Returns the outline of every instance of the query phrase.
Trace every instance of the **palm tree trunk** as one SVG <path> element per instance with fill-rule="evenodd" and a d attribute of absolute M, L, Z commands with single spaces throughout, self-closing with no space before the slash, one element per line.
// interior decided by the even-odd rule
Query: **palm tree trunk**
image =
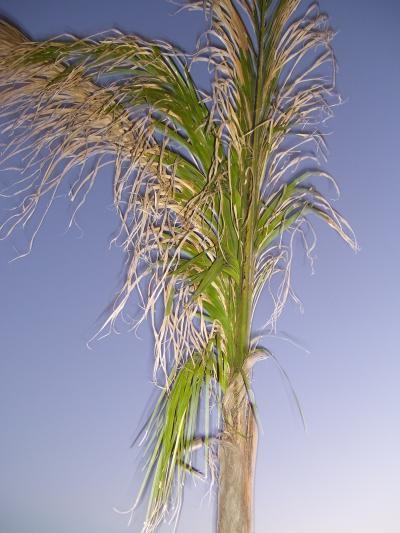
<path fill-rule="evenodd" d="M 253 500 L 256 454 L 257 450 L 258 434 L 256 422 L 241 375 L 239 375 L 229 387 L 225 395 L 223 405 L 225 427 L 219 448 L 219 481 L 217 533 L 253 533 L 254 529 L 253 520 Z"/>

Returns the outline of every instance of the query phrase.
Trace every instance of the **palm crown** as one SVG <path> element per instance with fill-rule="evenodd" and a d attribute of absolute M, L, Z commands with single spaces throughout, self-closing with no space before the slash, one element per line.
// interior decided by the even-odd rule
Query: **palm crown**
<path fill-rule="evenodd" d="M 230 390 L 252 410 L 251 367 L 258 358 L 269 354 L 251 334 L 252 315 L 262 290 L 276 278 L 273 313 L 268 323 L 272 328 L 290 292 L 291 241 L 297 232 L 306 237 L 310 213 L 322 218 L 351 246 L 356 247 L 350 228 L 325 197 L 311 184 L 312 177 L 332 179 L 318 164 L 324 153 L 324 140 L 318 126 L 331 115 L 331 106 L 338 100 L 334 93 L 335 67 L 331 46 L 332 32 L 325 17 L 314 4 L 300 19 L 293 16 L 300 0 L 203 0 L 185 2 L 186 9 L 204 10 L 211 24 L 195 54 L 188 56 L 170 44 L 114 32 L 86 39 L 66 38 L 34 43 L 4 21 L 0 27 L 0 100 L 4 132 L 11 136 L 3 156 L 3 163 L 18 157 L 24 161 L 24 176 L 3 191 L 3 195 L 20 198 L 20 203 L 0 227 L 4 238 L 17 227 L 33 224 L 31 243 L 70 169 L 79 169 L 69 195 L 79 209 L 102 167 L 112 165 L 114 204 L 121 222 L 117 238 L 129 258 L 122 290 L 103 329 L 110 329 L 134 290 L 138 289 L 146 318 L 150 317 L 155 337 L 155 380 L 163 386 L 157 405 L 143 433 L 147 446 L 147 470 L 140 495 L 151 484 L 145 531 L 154 531 L 169 509 L 175 517 L 180 505 L 181 491 L 186 472 L 198 473 L 191 460 L 198 443 L 206 447 L 205 460 L 210 460 L 210 405 L 220 405 L 220 443 L 234 424 L 229 406 Z M 212 74 L 210 91 L 199 91 L 189 69 L 194 61 L 206 61 Z M 199 405 L 204 403 L 204 427 L 199 429 Z"/>

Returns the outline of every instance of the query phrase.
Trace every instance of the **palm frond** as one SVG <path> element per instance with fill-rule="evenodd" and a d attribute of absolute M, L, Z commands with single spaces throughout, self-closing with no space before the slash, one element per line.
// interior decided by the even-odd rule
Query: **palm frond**
<path fill-rule="evenodd" d="M 84 203 L 102 167 L 112 166 L 114 203 L 121 225 L 115 240 L 126 252 L 127 264 L 121 291 L 100 331 L 108 333 L 136 290 L 144 313 L 135 326 L 150 317 L 155 339 L 154 379 L 164 388 L 146 430 L 148 463 L 141 493 L 151 484 L 148 512 L 144 531 L 151 533 L 168 514 L 176 519 L 180 508 L 182 487 L 187 472 L 194 472 L 191 443 L 196 440 L 201 397 L 208 407 L 212 398 L 229 393 L 231 385 L 242 379 L 251 397 L 247 368 L 254 357 L 251 334 L 252 317 L 263 287 L 270 286 L 274 309 L 268 323 L 272 329 L 292 290 L 289 282 L 294 236 L 306 234 L 312 213 L 326 222 L 352 247 L 357 248 L 351 228 L 326 197 L 313 186 L 314 177 L 331 179 L 322 166 L 325 155 L 323 127 L 339 100 L 335 92 L 335 61 L 331 45 L 333 34 L 326 17 L 314 3 L 301 18 L 294 17 L 301 0 L 200 0 L 183 2 L 186 9 L 206 11 L 211 25 L 191 59 L 168 43 L 127 36 L 115 31 L 83 39 L 66 36 L 43 42 L 33 42 L 6 22 L 0 22 L 0 114 L 3 134 L 10 136 L 1 158 L 5 167 L 18 158 L 23 164 L 23 175 L 0 193 L 17 199 L 17 207 L 0 226 L 0 236 L 7 237 L 18 227 L 32 226 L 28 252 L 47 212 L 74 168 L 77 174 L 69 195 L 76 207 L 73 216 Z M 200 91 L 191 76 L 191 61 L 207 61 L 211 74 L 210 92 Z M 272 280 L 279 278 L 278 289 L 272 292 Z M 204 430 L 205 442 L 209 436 L 208 421 Z"/>
<path fill-rule="evenodd" d="M 204 475 L 193 465 L 193 452 L 200 447 L 205 447 L 205 454 L 208 454 L 209 428 L 206 415 L 203 435 L 200 439 L 195 437 L 198 430 L 198 413 L 201 399 L 205 390 L 207 395 L 205 405 L 206 412 L 208 413 L 211 389 L 209 385 L 212 379 L 215 379 L 215 366 L 212 354 L 208 352 L 203 354 L 196 354 L 185 362 L 180 368 L 174 367 L 168 379 L 167 389 L 162 392 L 156 407 L 145 428 L 143 439 L 147 438 L 145 452 L 147 456 L 146 473 L 136 502 L 130 513 L 134 511 L 149 483 L 150 476 L 153 475 L 147 514 L 144 531 L 153 531 L 166 516 L 171 520 L 176 519 L 180 510 L 183 485 L 187 474 Z"/>

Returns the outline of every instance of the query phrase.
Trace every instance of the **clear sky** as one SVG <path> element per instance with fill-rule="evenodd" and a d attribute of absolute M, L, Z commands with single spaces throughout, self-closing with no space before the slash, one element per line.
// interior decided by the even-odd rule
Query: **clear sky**
<path fill-rule="evenodd" d="M 328 169 L 336 176 L 343 194 L 337 206 L 353 224 L 362 250 L 355 256 L 329 229 L 317 226 L 319 237 L 313 276 L 301 253 L 296 262 L 295 286 L 304 306 L 304 314 L 289 304 L 278 328 L 309 349 L 309 354 L 282 340 L 270 339 L 268 343 L 290 376 L 299 397 L 308 426 L 305 433 L 287 389 L 273 363 L 267 360 L 256 367 L 255 386 L 263 429 L 259 445 L 255 512 L 257 533 L 397 533 L 399 529 L 400 430 L 399 269 L 399 122 L 400 52 L 399 35 L 400 5 L 397 1 L 323 0 L 320 7 L 329 12 L 334 29 L 339 30 L 334 43 L 339 64 L 339 87 L 347 103 L 337 109 L 336 117 L 330 124 Z M 0 411 L 0 533 L 115 533 L 140 530 L 141 511 L 129 530 L 126 517 L 117 515 L 112 507 L 128 508 L 140 480 L 139 453 L 129 447 L 151 394 L 151 339 L 146 326 L 141 331 L 141 340 L 128 333 L 111 336 L 87 350 L 86 343 L 99 325 L 98 317 L 117 291 L 122 259 L 118 249 L 108 250 L 109 237 L 116 225 L 111 209 L 111 178 L 103 174 L 79 219 L 84 235 L 73 229 L 66 233 L 69 209 L 60 200 L 50 214 L 30 256 L 10 264 L 20 239 L 0 243 L 1 306 Z M 163 0 L 68 0 L 0 0 L 0 11 L 37 39 L 66 32 L 84 35 L 117 26 L 127 32 L 171 39 L 191 50 L 202 27 L 201 15 L 171 15 L 175 8 Z M 213 508 L 204 497 L 205 486 L 189 484 L 178 533 L 213 532 Z"/>

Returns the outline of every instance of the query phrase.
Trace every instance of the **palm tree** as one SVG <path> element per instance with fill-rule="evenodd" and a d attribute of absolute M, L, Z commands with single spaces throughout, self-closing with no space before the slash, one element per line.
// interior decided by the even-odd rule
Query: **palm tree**
<path fill-rule="evenodd" d="M 141 435 L 146 445 L 147 468 L 137 502 L 149 487 L 148 510 L 143 532 L 153 532 L 166 516 L 178 518 L 185 475 L 214 475 L 217 462 L 218 500 L 217 527 L 219 533 L 250 533 L 253 529 L 252 495 L 257 442 L 256 408 L 251 387 L 253 363 L 271 355 L 252 331 L 253 314 L 263 289 L 268 286 L 275 306 L 266 326 L 272 330 L 288 297 L 294 296 L 289 282 L 294 238 L 300 235 L 309 254 L 315 244 L 309 215 L 315 215 L 329 224 L 352 248 L 356 246 L 350 227 L 312 183 L 315 178 L 333 180 L 319 165 L 326 151 L 321 126 L 339 100 L 335 93 L 335 63 L 331 47 L 332 31 L 325 16 L 314 3 L 303 16 L 295 18 L 300 0 L 188 0 L 183 6 L 190 10 L 204 10 L 210 25 L 195 53 L 189 56 L 167 42 L 153 41 L 115 31 L 85 39 L 69 37 L 35 43 L 6 21 L 0 24 L 0 99 L 3 133 L 9 136 L 3 155 L 3 166 L 17 158 L 24 162 L 24 175 L 1 192 L 19 201 L 0 228 L 3 239 L 17 228 L 33 224 L 28 252 L 51 204 L 75 168 L 75 178 L 68 196 L 76 205 L 72 219 L 83 204 L 101 168 L 113 167 L 114 205 L 120 219 L 120 231 L 115 238 L 126 252 L 127 264 L 122 290 L 100 332 L 109 332 L 136 288 L 144 312 L 135 325 L 150 318 L 155 338 L 154 380 L 162 389 L 153 412 Z M 211 73 L 211 89 L 207 92 L 198 89 L 191 75 L 191 64 L 205 60 Z M 201 472 L 194 457 L 197 450 L 202 448 L 206 471 Z"/>

